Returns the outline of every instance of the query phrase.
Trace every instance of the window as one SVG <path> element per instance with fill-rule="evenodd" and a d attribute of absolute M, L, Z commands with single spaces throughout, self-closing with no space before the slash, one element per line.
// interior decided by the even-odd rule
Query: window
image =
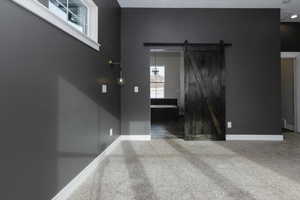
<path fill-rule="evenodd" d="M 150 97 L 153 98 L 164 98 L 165 94 L 165 66 L 151 66 L 150 69 Z"/>
<path fill-rule="evenodd" d="M 49 10 L 59 17 L 66 21 L 68 23 L 81 32 L 85 34 L 87 34 L 87 25 L 88 27 L 87 21 L 87 17 L 88 11 L 87 7 L 83 4 L 81 0 L 48 0 L 49 2 L 48 6 Z"/>
<path fill-rule="evenodd" d="M 91 0 L 12 0 L 37 15 L 61 29 L 95 49 L 99 50 L 100 45 L 98 43 L 98 8 L 96 4 Z"/>

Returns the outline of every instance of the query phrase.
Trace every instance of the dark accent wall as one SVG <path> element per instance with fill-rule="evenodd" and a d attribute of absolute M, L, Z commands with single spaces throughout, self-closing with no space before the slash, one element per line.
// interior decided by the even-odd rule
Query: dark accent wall
<path fill-rule="evenodd" d="M 150 124 L 149 91 L 149 49 L 143 46 L 143 42 L 159 43 L 170 42 L 181 43 L 187 40 L 191 43 L 211 42 L 216 43 L 223 39 L 227 44 L 232 42 L 233 46 L 226 49 L 226 119 L 233 122 L 233 128 L 226 130 L 227 134 L 281 134 L 280 94 L 280 13 L 279 9 L 145 9 L 129 8 L 122 10 L 122 57 L 126 84 L 122 89 L 122 134 L 149 134 Z M 140 93 L 136 94 L 132 91 L 135 85 L 140 86 Z"/>
<path fill-rule="evenodd" d="M 1 199 L 15 199 L 46 200 L 50 199 L 110 144 L 114 141 L 120 131 L 120 87 L 114 82 L 118 76 L 118 71 L 107 64 L 109 57 L 118 62 L 120 58 L 120 20 L 121 10 L 116 0 L 94 0 L 99 7 L 99 40 L 103 47 L 99 52 L 81 42 L 9 0 L 0 0 L 0 127 L 1 141 L 0 147 Z M 108 94 L 101 94 L 100 87 L 95 83 L 98 78 L 108 82 Z M 115 136 L 109 137 L 109 128 L 113 128 Z"/>
<path fill-rule="evenodd" d="M 284 52 L 300 52 L 300 23 L 295 23 L 287 22 L 285 23 L 281 23 L 280 25 L 281 43 L 281 51 Z"/>

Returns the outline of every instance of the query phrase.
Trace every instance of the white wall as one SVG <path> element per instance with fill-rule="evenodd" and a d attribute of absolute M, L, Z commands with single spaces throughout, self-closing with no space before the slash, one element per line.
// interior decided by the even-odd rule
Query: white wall
<path fill-rule="evenodd" d="M 296 58 L 282 58 L 281 61 L 281 97 L 282 107 L 281 112 L 282 110 L 283 127 L 292 130 L 294 130 L 295 119 L 294 118 L 295 114 L 294 101 L 294 71 Z"/>
<path fill-rule="evenodd" d="M 153 66 L 157 65 L 158 66 L 165 66 L 165 98 L 175 98 L 179 100 L 181 95 L 180 94 L 180 90 L 181 86 L 180 82 L 181 76 L 180 77 L 181 57 L 181 53 L 179 52 L 152 52 L 151 54 L 150 61 L 150 65 Z"/>
<path fill-rule="evenodd" d="M 295 106 L 295 130 L 296 132 L 300 132 L 300 99 L 300 52 L 296 58 L 295 73 Z"/>
<path fill-rule="evenodd" d="M 300 132 L 300 52 L 282 52 L 281 54 L 281 58 L 295 58 L 294 77 L 294 120 L 294 129 L 296 132 Z"/>
<path fill-rule="evenodd" d="M 180 115 L 184 115 L 185 99 L 185 76 L 184 59 L 184 53 L 182 50 L 180 53 L 181 57 L 180 58 L 180 95 L 179 106 L 180 110 L 179 108 L 179 113 Z"/>

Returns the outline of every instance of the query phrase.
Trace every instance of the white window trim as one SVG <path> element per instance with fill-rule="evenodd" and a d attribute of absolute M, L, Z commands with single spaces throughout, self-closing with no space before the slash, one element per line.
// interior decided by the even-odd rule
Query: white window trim
<path fill-rule="evenodd" d="M 31 12 L 64 31 L 79 40 L 98 51 L 99 51 L 101 45 L 98 42 L 98 9 L 97 5 L 92 1 L 94 0 L 84 0 L 85 5 L 88 7 L 88 35 L 86 35 L 70 25 L 65 21 L 57 16 L 53 13 L 46 7 L 36 0 L 11 0 L 14 2 L 18 4 Z"/>

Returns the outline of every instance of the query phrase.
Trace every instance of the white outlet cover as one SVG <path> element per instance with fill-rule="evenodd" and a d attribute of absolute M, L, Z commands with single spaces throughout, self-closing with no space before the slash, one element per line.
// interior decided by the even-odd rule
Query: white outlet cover
<path fill-rule="evenodd" d="M 232 122 L 230 120 L 227 124 L 228 129 L 229 128 L 232 128 Z"/>
<path fill-rule="evenodd" d="M 137 86 L 134 87 L 134 92 L 137 93 L 139 92 L 139 87 Z"/>
<path fill-rule="evenodd" d="M 108 85 L 104 84 L 102 86 L 102 93 L 107 93 L 107 86 Z"/>

